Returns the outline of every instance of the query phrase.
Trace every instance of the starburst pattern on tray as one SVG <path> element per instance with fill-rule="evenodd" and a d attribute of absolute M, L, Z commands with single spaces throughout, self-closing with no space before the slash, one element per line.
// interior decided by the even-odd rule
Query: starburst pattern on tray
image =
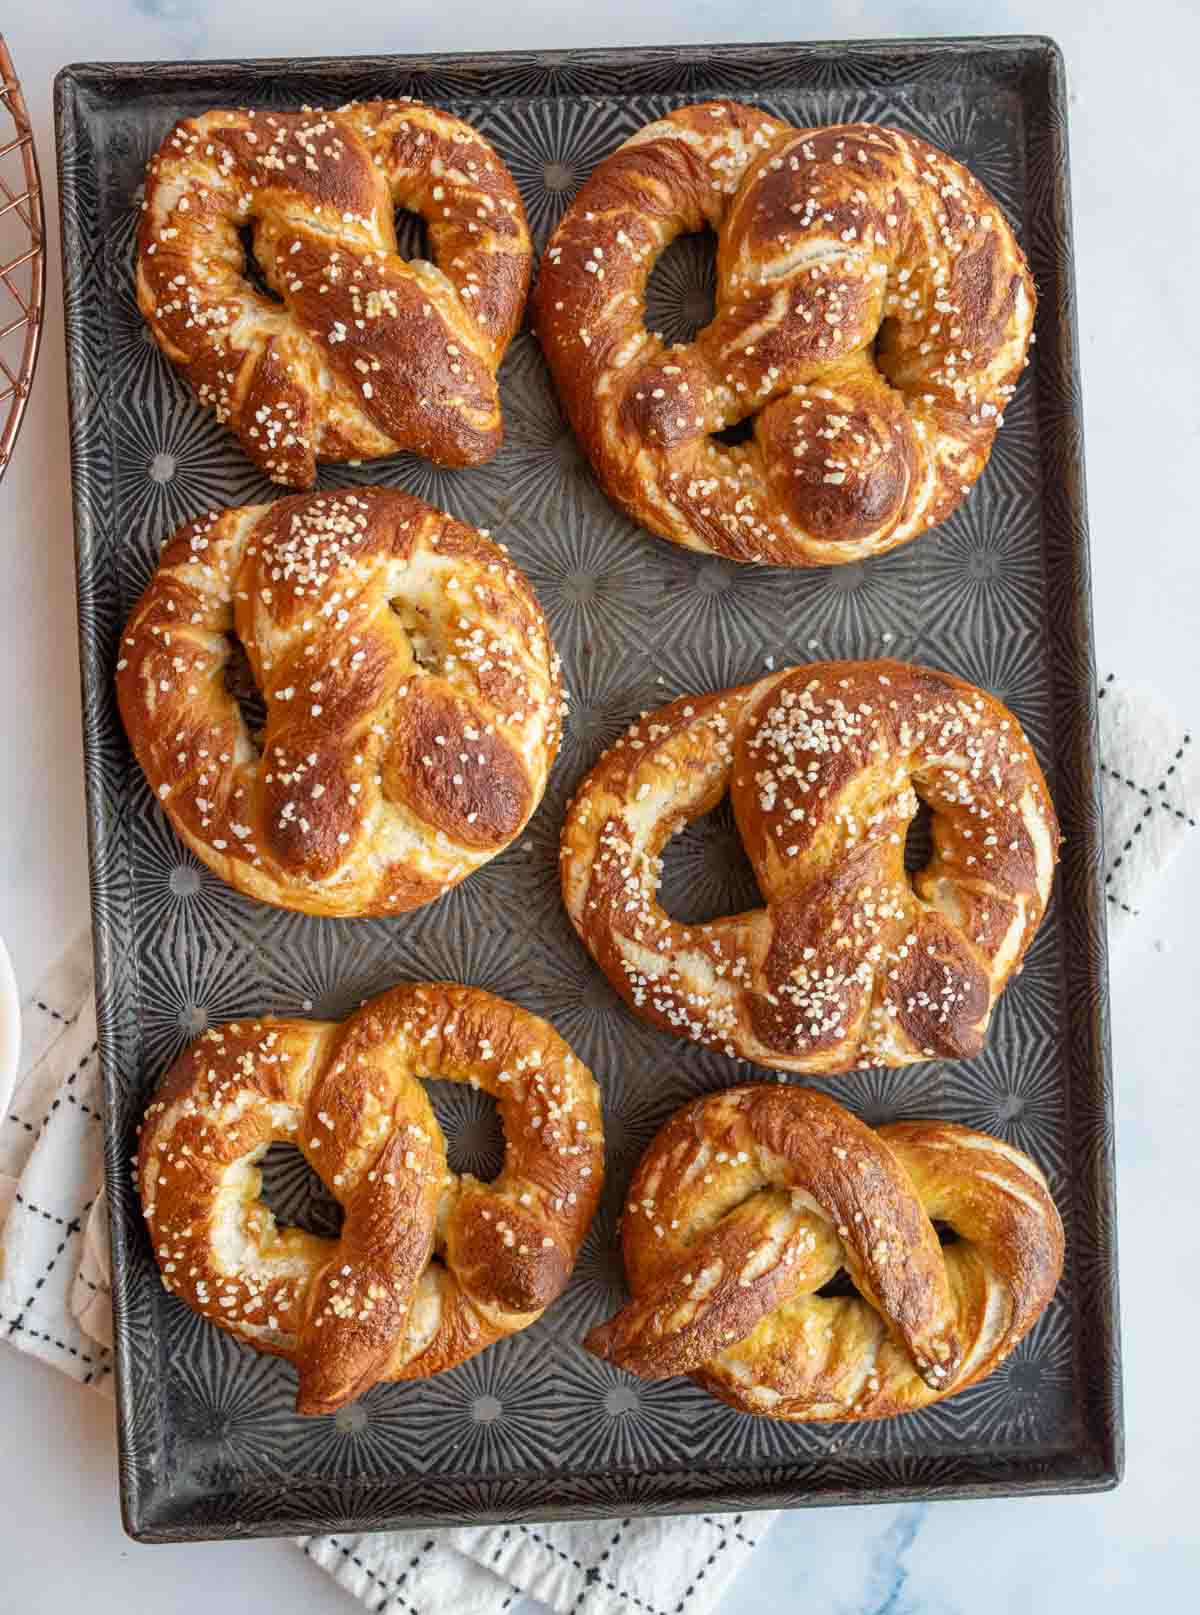
<path fill-rule="evenodd" d="M 274 1214 L 279 1227 L 299 1227 L 324 1238 L 337 1238 L 343 1218 L 339 1206 L 298 1148 L 292 1143 L 273 1144 L 259 1164 L 262 1175 L 261 1198 Z"/>
<path fill-rule="evenodd" d="M 449 1372 L 430 1379 L 412 1401 L 410 1418 L 424 1450 L 424 1462 L 441 1473 L 489 1472 L 552 1467 L 558 1462 L 555 1432 L 547 1414 L 544 1372 L 545 1348 L 531 1330 L 522 1336 L 512 1337 Z"/>
<path fill-rule="evenodd" d="M 1023 1446 L 1035 1440 L 1048 1423 L 1060 1421 L 1069 1409 L 1073 1383 L 1070 1307 L 1060 1303 L 1051 1307 L 1005 1361 L 988 1378 L 948 1404 L 963 1432 L 969 1431 L 973 1444 Z"/>
<path fill-rule="evenodd" d="M 489 1182 L 498 1175 L 504 1163 L 505 1138 L 494 1098 L 467 1084 L 447 1081 L 431 1081 L 427 1086 L 432 1107 L 443 1132 L 449 1166 L 453 1171 L 471 1176 L 483 1182 Z"/>
<path fill-rule="evenodd" d="M 1037 621 L 1042 605 L 1041 525 L 1026 501 L 1002 488 L 987 507 L 967 499 L 946 523 L 928 535 L 923 542 L 921 593 L 926 631 L 956 633 L 967 623 L 970 632 L 997 643 Z"/>
<path fill-rule="evenodd" d="M 510 547 L 536 589 L 555 643 L 597 647 L 613 639 L 631 644 L 644 630 L 647 603 L 658 580 L 650 551 L 627 521 L 614 512 L 608 521 L 592 522 L 587 529 L 567 524 L 554 547 L 525 541 L 526 523 L 520 520 L 520 537 Z"/>
<path fill-rule="evenodd" d="M 494 104 L 480 119 L 481 130 L 500 148 L 522 194 L 536 249 L 542 248 L 594 165 L 639 126 L 618 104 L 609 103 L 606 109 L 593 102 L 582 102 L 556 97 L 545 100 Z"/>
<path fill-rule="evenodd" d="M 136 849 L 135 898 L 139 923 L 169 946 L 180 945 L 187 954 L 209 934 L 247 923 L 249 903 L 202 864 L 179 840 L 161 810 L 151 801 L 135 820 L 132 828 Z"/>
<path fill-rule="evenodd" d="M 713 318 L 716 292 L 716 237 L 711 230 L 679 237 L 661 256 L 653 269 L 646 288 L 646 327 L 661 335 L 668 344 L 692 342 L 697 333 Z"/>
<path fill-rule="evenodd" d="M 172 1301 L 167 1312 L 166 1361 L 173 1415 L 183 1444 L 182 1462 L 188 1482 L 219 1486 L 244 1479 L 281 1481 L 290 1467 L 280 1437 L 289 1422 L 296 1379 L 277 1360 L 262 1356 L 212 1326 L 181 1303 Z"/>
<path fill-rule="evenodd" d="M 420 1396 L 420 1385 L 380 1384 L 354 1402 L 329 1415 L 302 1422 L 292 1420 L 287 1439 L 295 1474 L 322 1480 L 330 1474 L 346 1482 L 395 1477 L 397 1470 L 418 1468 L 418 1438 L 413 1426 L 412 1411 Z"/>
<path fill-rule="evenodd" d="M 132 553 L 137 555 L 147 580 L 163 544 L 184 522 L 211 509 L 270 500 L 275 493 L 246 459 L 230 457 L 228 431 L 178 387 L 161 412 L 149 412 L 135 396 L 127 395 L 116 404 L 115 429 L 118 463 L 116 494 L 119 517 Z"/>
<path fill-rule="evenodd" d="M 674 919 L 690 925 L 764 906 L 757 882 L 738 833 L 728 796 L 708 813 L 690 823 L 664 847 L 660 900 L 665 911 Z"/>
<path fill-rule="evenodd" d="M 1054 1042 L 1012 1036 L 1002 1048 L 993 1041 L 977 1060 L 948 1063 L 945 1069 L 945 1092 L 948 1115 L 965 1124 L 1003 1139 L 1035 1157 L 1044 1171 L 1052 1172 L 1063 1159 L 1066 1108 Z"/>
<path fill-rule="evenodd" d="M 713 1419 L 721 1417 L 718 1405 L 686 1379 L 641 1382 L 574 1347 L 562 1347 L 553 1381 L 555 1414 L 570 1437 L 580 1465 L 605 1469 L 646 1465 L 651 1452 L 676 1463 L 687 1455 L 689 1444 L 709 1433 Z"/>
<path fill-rule="evenodd" d="M 246 965 L 245 957 L 232 937 L 205 937 L 193 946 L 177 935 L 173 939 L 163 935 L 149 939 L 148 951 L 154 962 L 143 985 L 143 1032 L 147 1070 L 157 1078 L 187 1043 L 218 1022 L 261 1014 L 263 996 L 261 980 Z"/>

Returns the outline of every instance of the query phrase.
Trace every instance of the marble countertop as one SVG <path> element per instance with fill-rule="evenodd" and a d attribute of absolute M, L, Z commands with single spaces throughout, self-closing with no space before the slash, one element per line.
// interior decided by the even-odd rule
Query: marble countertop
<path fill-rule="evenodd" d="M 1200 17 L 1188 0 L 1144 0 L 1133 26 L 1084 0 L 812 3 L 734 7 L 711 0 L 618 0 L 570 14 L 548 0 L 509 0 L 495 8 L 451 0 L 425 10 L 362 0 L 345 12 L 308 0 L 114 0 L 59 0 L 12 9 L 2 22 L 34 115 L 53 214 L 52 78 L 66 61 L 666 43 L 670 42 L 1048 32 L 1062 44 L 1070 71 L 1077 256 L 1099 666 L 1144 679 L 1188 716 L 1200 682 L 1200 566 L 1196 561 L 1193 469 L 1200 449 L 1192 280 L 1200 214 L 1200 166 L 1189 156 Z M 1200 1302 L 1187 1277 L 1200 1257 L 1199 1126 L 1190 1069 L 1200 1027 L 1190 920 L 1200 893 L 1200 858 L 1193 847 L 1155 896 L 1112 967 L 1129 1478 L 1118 1492 L 1094 1497 L 830 1510 L 785 1516 L 725 1604 L 722 1615 L 744 1615 L 764 1605 L 827 1615 L 986 1615 L 1018 1609 L 1125 1613 L 1135 1599 L 1173 1609 L 1200 1578 L 1200 1540 L 1190 1499 L 1197 1425 L 1164 1348 L 1200 1337 Z M 9 764 L 0 771 L 0 925 L 22 986 L 29 987 L 87 918 L 66 419 L 56 222 L 50 221 L 50 303 L 38 381 L 14 464 L 0 488 L 0 597 L 11 603 L 0 646 L 1 734 Z M 86 1587 L 92 1615 L 153 1605 L 183 1614 L 296 1604 L 324 1615 L 349 1614 L 349 1599 L 288 1544 L 273 1542 L 148 1549 L 127 1541 L 119 1528 L 111 1405 L 13 1352 L 0 1359 L 0 1421 L 7 1457 L 0 1480 L 0 1611 L 66 1610 Z"/>

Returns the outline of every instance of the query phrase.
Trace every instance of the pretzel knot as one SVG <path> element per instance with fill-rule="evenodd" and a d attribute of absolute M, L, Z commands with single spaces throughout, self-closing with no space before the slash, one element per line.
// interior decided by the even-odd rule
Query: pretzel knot
<path fill-rule="evenodd" d="M 1054 1294 L 1063 1262 L 1063 1229 L 1043 1175 L 1028 1157 L 999 1140 L 950 1123 L 918 1120 L 871 1129 L 822 1094 L 796 1088 L 754 1084 L 699 1099 L 675 1114 L 652 1142 L 634 1174 L 622 1226 L 625 1263 L 633 1301 L 585 1339 L 587 1349 L 647 1379 L 685 1374 L 742 1411 L 797 1421 L 888 1418 L 955 1394 L 993 1371 L 1035 1323 Z M 844 1268 L 859 1293 L 852 1297 L 815 1294 Z M 958 1240 L 942 1249 L 934 1221 L 947 1225 Z"/>
<path fill-rule="evenodd" d="M 947 517 L 982 471 L 1031 339 L 1036 293 L 1022 254 L 999 207 L 963 166 L 917 138 L 867 123 L 798 130 L 746 105 L 716 102 L 682 108 L 642 129 L 597 167 L 561 223 L 542 263 L 535 299 L 536 328 L 575 430 L 607 492 L 638 524 L 679 544 L 737 560 L 803 566 L 846 562 L 893 548 Z M 644 327 L 646 285 L 658 256 L 678 235 L 707 227 L 718 233 L 716 312 L 693 343 L 669 347 Z M 729 446 L 713 435 L 753 416 L 753 440 Z"/>
<path fill-rule="evenodd" d="M 531 244 L 520 196 L 510 173 L 487 141 L 461 119 L 403 99 L 289 113 L 218 110 L 178 123 L 149 165 L 138 245 L 138 303 L 165 355 L 185 371 L 202 401 L 236 432 L 252 461 L 277 482 L 306 487 L 315 479 L 317 461 L 374 458 L 409 449 L 450 467 L 478 465 L 495 456 L 503 436 L 496 370 L 521 318 L 531 270 Z M 434 263 L 398 256 L 394 209 L 409 209 L 425 219 Z M 247 280 L 241 228 L 253 230 L 253 250 L 270 294 Z"/>
<path fill-rule="evenodd" d="M 639 720 L 582 782 L 563 827 L 562 878 L 565 904 L 577 931 L 609 979 L 637 1014 L 674 1036 L 685 1035 L 737 1057 L 788 1070 L 832 1073 L 867 1063 L 892 1066 L 979 1053 L 994 1002 L 1031 942 L 1048 900 L 1060 836 L 1045 781 L 1016 719 L 993 697 L 945 673 L 891 661 L 822 663 L 788 669 L 733 691 L 682 699 Z M 716 804 L 726 794 L 767 907 L 688 926 L 669 919 L 658 902 L 663 850 L 672 835 Z M 905 837 L 922 798 L 931 811 L 932 859 L 912 880 L 905 870 Z"/>
<path fill-rule="evenodd" d="M 558 665 L 536 597 L 505 553 L 485 536 L 399 491 L 366 490 L 294 497 L 209 514 L 187 525 L 169 542 L 122 638 L 117 680 L 121 713 L 138 762 L 180 836 L 224 880 L 258 899 L 315 914 L 396 914 L 433 900 L 504 848 L 521 831 L 540 799 L 556 752 L 561 722 Z M 229 682 L 239 642 L 266 707 L 265 726 L 252 734 Z"/>
<path fill-rule="evenodd" d="M 207 1319 L 260 1350 L 288 1358 L 299 1372 L 298 1412 L 328 1413 L 383 1380 L 416 1379 L 453 1367 L 493 1342 L 530 1324 L 565 1287 L 597 1202 L 603 1179 L 603 1138 L 598 1090 L 591 1075 L 547 1022 L 481 990 L 438 983 L 400 986 L 373 999 L 340 1024 L 287 1019 L 234 1023 L 209 1030 L 178 1057 L 145 1114 L 137 1166 L 139 1193 L 165 1286 Z M 420 1079 L 466 1082 L 495 1097 L 506 1137 L 504 1167 L 491 1184 L 447 1170 L 444 1140 Z M 259 1159 L 280 1140 L 296 1145 L 345 1213 L 340 1238 L 331 1241 L 294 1228 L 280 1229 L 260 1198 Z"/>

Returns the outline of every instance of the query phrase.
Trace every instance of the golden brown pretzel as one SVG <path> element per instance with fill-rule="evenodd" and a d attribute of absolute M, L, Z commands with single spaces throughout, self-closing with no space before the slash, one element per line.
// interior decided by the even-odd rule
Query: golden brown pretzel
<path fill-rule="evenodd" d="M 784 670 L 740 689 L 682 699 L 637 721 L 580 785 L 563 829 L 563 896 L 575 927 L 609 979 L 638 1015 L 675 1036 L 684 1035 L 757 1063 L 800 1072 L 842 1072 L 860 1064 L 896 1065 L 979 1053 L 993 1005 L 1035 933 L 1048 899 L 1060 837 L 1055 814 L 1035 757 L 1015 718 L 996 699 L 948 674 L 893 661 L 820 663 Z M 767 908 L 687 926 L 671 921 L 658 904 L 662 848 L 677 830 L 715 805 L 727 791 Z M 904 864 L 905 835 L 920 796 L 931 809 L 933 859 L 910 883 Z"/>
<path fill-rule="evenodd" d="M 434 983 L 398 987 L 370 1001 L 340 1024 L 285 1019 L 235 1023 L 207 1031 L 176 1060 L 145 1114 L 137 1167 L 142 1205 L 165 1286 L 205 1317 L 257 1349 L 290 1359 L 299 1371 L 298 1412 L 327 1413 L 383 1380 L 420 1378 L 449 1368 L 536 1319 L 565 1286 L 597 1203 L 603 1176 L 603 1136 L 598 1091 L 591 1075 L 547 1022 L 476 988 Z M 444 1142 L 420 1078 L 469 1082 L 495 1097 L 507 1141 L 503 1170 L 491 1184 L 447 1171 Z M 282 1228 L 259 1199 L 258 1160 L 277 1140 L 294 1143 L 346 1213 L 337 1241 Z"/>
<path fill-rule="evenodd" d="M 651 1143 L 633 1177 L 622 1226 L 624 1257 L 633 1300 L 620 1314 L 588 1335 L 586 1348 L 647 1379 L 689 1373 L 699 1384 L 743 1411 L 791 1420 L 876 1419 L 919 1408 L 963 1390 L 993 1371 L 1034 1324 L 1054 1294 L 1063 1263 L 1063 1230 L 1044 1177 L 1028 1157 L 999 1140 L 950 1123 L 912 1120 L 872 1130 L 826 1096 L 806 1090 L 769 1084 L 740 1087 L 694 1101 L 672 1117 Z M 814 1294 L 844 1267 L 860 1295 L 828 1298 Z M 942 1250 L 933 1221 L 950 1226 L 959 1241 Z"/>
<path fill-rule="evenodd" d="M 948 516 L 984 468 L 1004 407 L 1026 358 L 1036 298 L 1025 260 L 999 207 L 962 166 L 917 138 L 867 123 L 799 130 L 746 105 L 713 102 L 682 108 L 640 130 L 595 170 L 556 231 L 541 266 L 534 302 L 536 328 L 573 425 L 608 494 L 640 525 L 683 546 L 744 561 L 803 566 L 845 562 L 891 549 Z M 708 227 L 718 232 L 716 316 L 692 343 L 670 348 L 644 328 L 646 282 L 659 254 L 676 236 Z M 712 435 L 754 415 L 754 440 L 728 447 Z"/>
<path fill-rule="evenodd" d="M 513 178 L 488 142 L 461 119 L 416 102 L 389 100 L 292 113 L 216 110 L 177 124 L 149 165 L 138 245 L 137 300 L 161 349 L 187 374 L 202 401 L 236 432 L 250 458 L 275 481 L 302 487 L 314 482 L 317 461 L 375 458 L 408 449 L 450 466 L 478 465 L 495 456 L 503 436 L 496 370 L 521 318 L 533 258 L 524 210 Z M 434 262 L 406 261 L 397 254 L 394 207 L 418 212 L 426 222 Z M 254 252 L 275 302 L 247 281 L 239 228 L 252 225 Z"/>
<path fill-rule="evenodd" d="M 122 638 L 117 671 L 119 706 L 135 754 L 157 798 L 184 841 L 224 880 L 262 901 L 321 915 L 400 913 L 432 900 L 501 850 L 520 832 L 542 795 L 561 731 L 558 665 L 534 592 L 503 551 L 485 536 L 400 491 L 365 490 L 287 497 L 273 504 L 215 512 L 188 524 L 169 542 Z M 261 737 L 252 736 L 226 683 L 234 633 L 242 643 L 267 709 Z"/>

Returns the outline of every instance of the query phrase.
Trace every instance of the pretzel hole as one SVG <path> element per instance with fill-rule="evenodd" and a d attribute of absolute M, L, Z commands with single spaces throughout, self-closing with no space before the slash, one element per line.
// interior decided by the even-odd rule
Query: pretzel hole
<path fill-rule="evenodd" d="M 242 275 L 258 295 L 271 303 L 282 306 L 284 300 L 271 286 L 254 250 L 254 226 L 250 222 L 237 228 L 237 235 L 242 247 L 243 255 Z"/>
<path fill-rule="evenodd" d="M 260 1199 L 273 1214 L 279 1227 L 293 1227 L 318 1236 L 333 1239 L 340 1237 L 343 1218 L 342 1209 L 296 1146 L 285 1142 L 273 1143 L 258 1164 L 262 1177 Z"/>
<path fill-rule="evenodd" d="M 711 439 L 728 447 L 734 447 L 750 441 L 754 437 L 755 415 L 750 415 L 737 422 L 709 435 Z"/>
<path fill-rule="evenodd" d="M 407 635 L 413 660 L 423 672 L 434 673 L 439 670 L 441 662 L 431 621 L 428 612 L 418 605 L 408 600 L 398 598 L 389 601 L 390 608 L 400 621 Z"/>
<path fill-rule="evenodd" d="M 421 214 L 399 206 L 394 209 L 394 225 L 398 255 L 407 261 L 432 261 L 432 252 L 427 225 Z"/>
<path fill-rule="evenodd" d="M 663 909 L 681 924 L 697 924 L 762 906 L 763 901 L 757 881 L 735 825 L 731 801 L 727 795 L 708 812 L 696 817 L 662 849 L 663 870 L 659 896 Z"/>
<path fill-rule="evenodd" d="M 257 684 L 249 658 L 244 646 L 235 633 L 227 632 L 228 652 L 223 671 L 225 687 L 237 704 L 252 743 L 261 755 L 262 747 L 262 735 L 266 721 L 266 707 L 263 695 Z"/>
<path fill-rule="evenodd" d="M 917 810 L 907 829 L 904 852 L 904 868 L 910 876 L 926 867 L 932 859 L 932 811 L 924 799 L 918 798 Z"/>
<path fill-rule="evenodd" d="M 427 1081 L 426 1087 L 432 1108 L 443 1132 L 449 1169 L 459 1175 L 468 1174 L 482 1182 L 489 1182 L 498 1176 L 504 1165 L 505 1138 L 496 1101 L 490 1094 L 464 1083 L 433 1078 Z"/>
<path fill-rule="evenodd" d="M 860 1293 L 845 1268 L 840 1268 L 830 1279 L 815 1292 L 818 1297 L 825 1298 L 837 1298 L 858 1297 Z"/>
<path fill-rule="evenodd" d="M 856 1297 L 860 1294 L 847 1269 L 841 1268 L 814 1293 L 820 1298 L 837 1298 Z M 933 1226 L 942 1247 L 948 1247 L 960 1242 L 960 1236 L 950 1224 L 934 1219 Z"/>
<path fill-rule="evenodd" d="M 646 327 L 661 335 L 669 345 L 690 343 L 713 319 L 715 311 L 717 236 L 709 227 L 699 232 L 679 236 L 664 249 L 651 270 L 646 287 Z"/>

